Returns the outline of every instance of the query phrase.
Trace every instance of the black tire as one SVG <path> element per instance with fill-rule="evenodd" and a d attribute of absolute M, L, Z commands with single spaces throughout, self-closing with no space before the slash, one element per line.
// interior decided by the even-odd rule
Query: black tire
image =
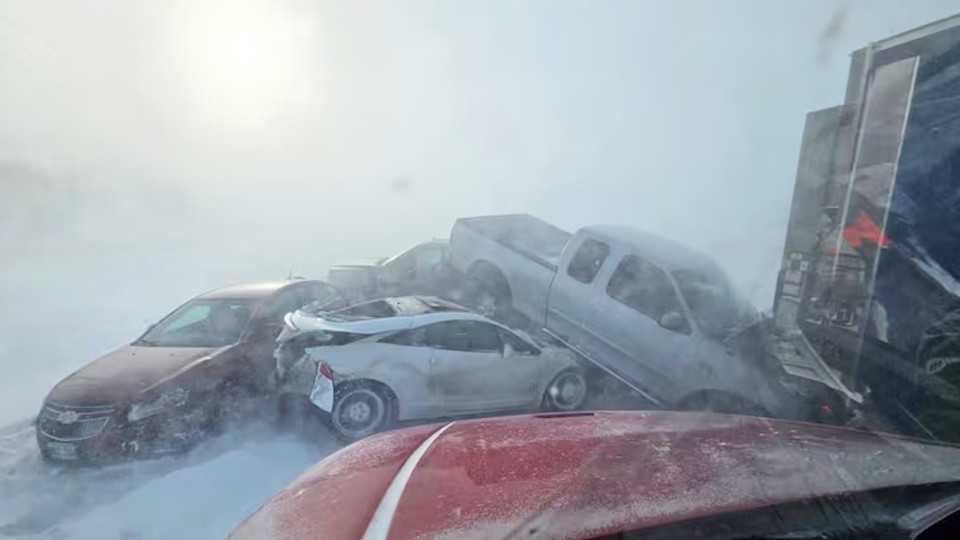
<path fill-rule="evenodd" d="M 385 429 L 393 422 L 394 410 L 394 398 L 388 390 L 380 385 L 362 382 L 360 383 L 345 383 L 335 388 L 333 410 L 330 416 L 331 427 L 338 437 L 347 442 L 356 441 Z"/>
<path fill-rule="evenodd" d="M 923 428 L 918 430 L 913 425 L 906 434 L 928 438 L 928 430 L 938 438 L 952 442 L 960 442 L 960 382 L 960 364 L 957 360 L 960 356 L 960 339 L 955 335 L 948 335 L 926 342 L 918 353 L 919 368 L 926 374 L 918 380 L 919 385 L 896 397 L 902 402 L 909 403 L 911 412 Z"/>
<path fill-rule="evenodd" d="M 479 263 L 470 270 L 468 275 L 471 281 L 472 293 L 470 297 L 470 307 L 479 314 L 489 318 L 502 320 L 510 314 L 512 299 L 509 284 L 498 269 L 487 263 Z"/>
<path fill-rule="evenodd" d="M 563 371 L 555 376 L 546 387 L 542 400 L 541 409 L 548 411 L 574 411 L 583 407 L 587 397 L 588 384 L 583 374 L 580 370 L 572 368 Z"/>
<path fill-rule="evenodd" d="M 949 373 L 951 379 L 956 379 L 957 368 L 960 364 L 956 361 L 960 356 L 960 340 L 955 336 L 950 336 L 930 341 L 925 344 L 918 354 L 921 369 L 929 374 L 934 374 Z"/>

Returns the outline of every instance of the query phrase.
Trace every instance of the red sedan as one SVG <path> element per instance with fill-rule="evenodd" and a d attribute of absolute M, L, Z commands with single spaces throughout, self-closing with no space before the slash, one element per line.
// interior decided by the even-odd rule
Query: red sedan
<path fill-rule="evenodd" d="M 541 414 L 423 426 L 380 434 L 344 448 L 319 463 L 270 500 L 230 535 L 233 540 L 264 539 L 550 538 L 645 537 L 830 537 L 851 533 L 869 538 L 873 534 L 928 538 L 960 524 L 952 512 L 960 505 L 960 448 L 875 433 L 826 426 L 728 415 L 668 412 L 590 412 Z"/>

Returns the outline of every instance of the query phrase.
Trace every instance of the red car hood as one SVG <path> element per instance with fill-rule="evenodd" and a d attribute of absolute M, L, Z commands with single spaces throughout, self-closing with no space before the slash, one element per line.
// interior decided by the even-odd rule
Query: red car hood
<path fill-rule="evenodd" d="M 116 404 L 133 398 L 201 358 L 223 352 L 215 348 L 157 347 L 145 347 L 130 345 L 120 348 L 97 359 L 68 376 L 52 389 L 47 399 L 61 405 L 74 406 Z"/>
<path fill-rule="evenodd" d="M 926 444 L 906 438 L 826 426 L 729 415 L 664 412 L 600 412 L 575 415 L 537 415 L 455 422 L 442 426 L 424 426 L 382 434 L 349 446 L 321 461 L 265 504 L 229 537 L 234 540 L 260 539 L 461 538 L 501 538 L 506 537 L 585 538 L 804 499 L 889 487 L 960 480 L 960 448 Z"/>

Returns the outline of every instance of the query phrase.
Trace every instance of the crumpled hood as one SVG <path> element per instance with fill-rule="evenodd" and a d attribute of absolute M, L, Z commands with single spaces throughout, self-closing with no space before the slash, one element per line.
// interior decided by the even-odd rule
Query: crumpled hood
<path fill-rule="evenodd" d="M 65 405 L 97 405 L 117 403 L 131 399 L 199 359 L 217 352 L 217 348 L 151 347 L 127 345 L 103 356 L 70 375 L 55 386 L 48 396 L 49 400 Z"/>
<path fill-rule="evenodd" d="M 356 443 L 326 458 L 266 503 L 229 537 L 234 540 L 359 539 L 376 530 L 370 538 L 483 538 L 528 537 L 536 531 L 536 538 L 588 538 L 787 502 L 894 486 L 918 485 L 960 480 L 960 447 L 927 444 L 905 438 L 827 426 L 729 415 L 656 411 L 547 414 L 453 422 L 444 426 L 423 426 L 382 434 Z"/>

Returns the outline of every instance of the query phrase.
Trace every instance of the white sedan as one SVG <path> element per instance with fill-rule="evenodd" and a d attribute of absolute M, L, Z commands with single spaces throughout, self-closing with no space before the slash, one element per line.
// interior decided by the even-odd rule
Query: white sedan
<path fill-rule="evenodd" d="M 588 387 L 573 352 L 557 347 L 542 347 L 528 337 L 452 303 L 430 297 L 399 297 L 371 301 L 332 313 L 309 306 L 287 315 L 275 355 L 282 391 L 306 395 L 314 405 L 330 413 L 333 429 L 346 440 L 357 440 L 384 428 L 394 421 L 541 409 L 567 411 L 582 407 Z"/>

